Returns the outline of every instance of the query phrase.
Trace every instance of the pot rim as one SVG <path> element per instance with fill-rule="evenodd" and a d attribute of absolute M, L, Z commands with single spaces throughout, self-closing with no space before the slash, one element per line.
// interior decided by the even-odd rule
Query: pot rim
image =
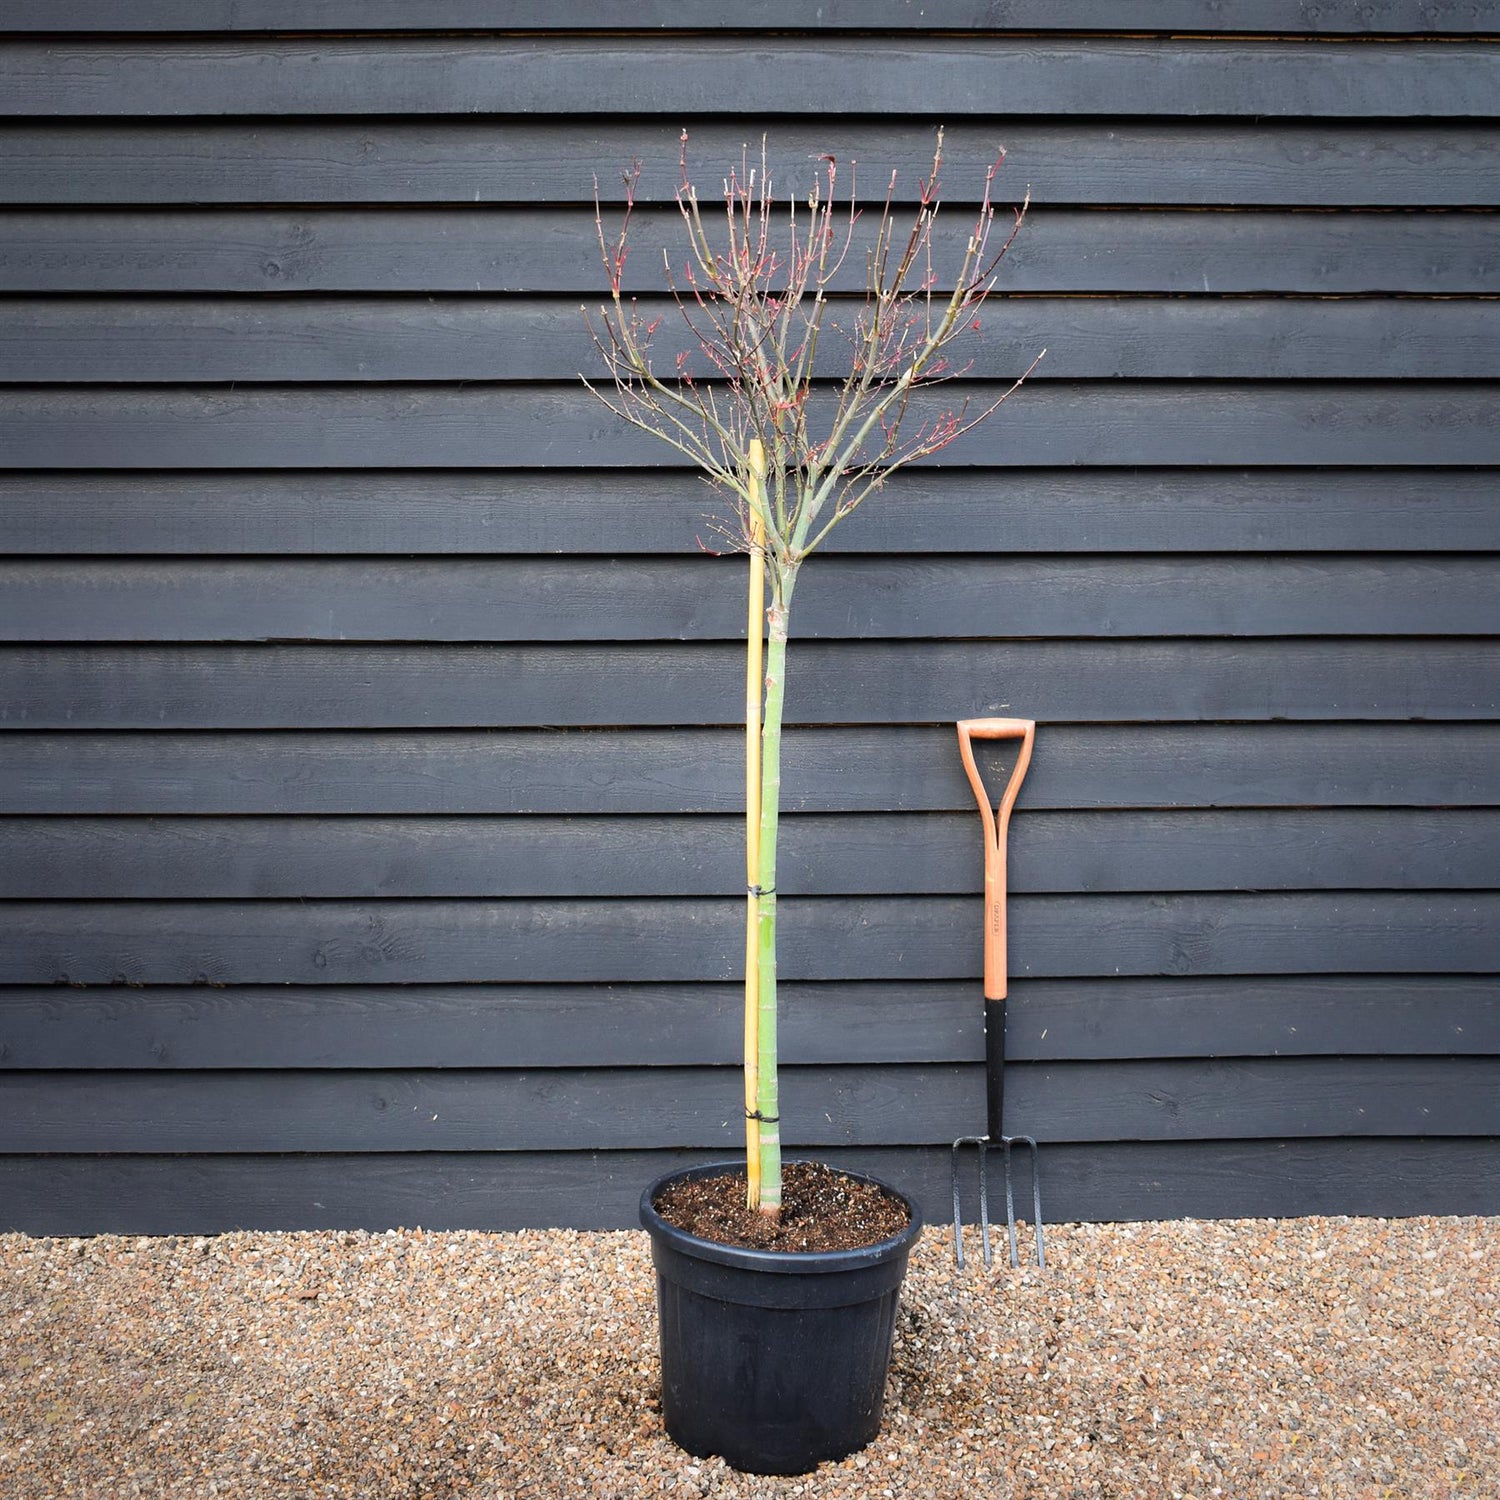
<path fill-rule="evenodd" d="M 646 1187 L 640 1201 L 640 1220 L 647 1233 L 670 1244 L 674 1250 L 694 1258 L 743 1269 L 782 1274 L 827 1274 L 859 1270 L 904 1256 L 922 1231 L 921 1213 L 909 1197 L 880 1178 L 839 1167 L 829 1168 L 849 1178 L 871 1183 L 899 1201 L 907 1210 L 910 1222 L 895 1235 L 867 1246 L 831 1251 L 766 1250 L 731 1245 L 694 1235 L 669 1223 L 655 1210 L 653 1199 L 668 1183 L 687 1178 L 702 1178 L 744 1169 L 744 1160 L 728 1160 L 665 1172 Z M 788 1158 L 786 1166 L 809 1158 Z"/>

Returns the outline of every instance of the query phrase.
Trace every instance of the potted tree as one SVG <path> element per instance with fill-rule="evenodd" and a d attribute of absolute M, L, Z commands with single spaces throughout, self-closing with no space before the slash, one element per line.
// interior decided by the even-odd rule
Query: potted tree
<path fill-rule="evenodd" d="M 659 1277 L 665 1425 L 681 1446 L 756 1472 L 798 1473 L 864 1446 L 877 1432 L 898 1293 L 920 1217 L 908 1199 L 874 1180 L 782 1160 L 777 1045 L 777 848 L 790 609 L 801 569 L 834 530 L 902 467 L 938 452 L 993 414 L 1031 370 L 977 407 L 933 399 L 933 389 L 961 374 L 949 348 L 981 331 L 981 311 L 1026 210 L 1023 201 L 1003 237 L 994 232 L 993 184 L 1004 152 L 985 171 L 975 218 L 966 222 L 945 268 L 937 235 L 944 137 L 938 132 L 930 174 L 918 182 L 909 219 L 899 207 L 894 172 L 873 225 L 861 215 L 853 173 L 841 208 L 836 158 L 821 157 L 806 201 L 776 199 L 765 143 L 755 164 L 745 154 L 724 179 L 721 210 L 706 217 L 688 169 L 685 131 L 676 196 L 688 249 L 680 272 L 666 256 L 665 284 L 675 305 L 662 372 L 654 354 L 664 319 L 647 315 L 623 288 L 640 167 L 625 173 L 623 218 L 615 235 L 606 232 L 596 190 L 596 230 L 611 300 L 589 324 L 610 383 L 588 388 L 620 418 L 685 454 L 726 501 L 720 530 L 750 557 L 747 666 L 746 1160 L 671 1175 L 646 1189 L 641 1207 Z"/>

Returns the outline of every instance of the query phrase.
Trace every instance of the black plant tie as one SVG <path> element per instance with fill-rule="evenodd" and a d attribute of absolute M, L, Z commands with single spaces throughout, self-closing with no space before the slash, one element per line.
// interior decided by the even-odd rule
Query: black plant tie
<path fill-rule="evenodd" d="M 763 887 L 757 884 L 751 884 L 746 886 L 749 894 L 758 898 L 764 895 L 768 895 L 775 894 L 776 888 L 773 886 L 767 887 Z"/>
<path fill-rule="evenodd" d="M 758 1121 L 764 1123 L 779 1123 L 780 1115 L 766 1115 L 758 1110 L 746 1110 L 745 1115 L 746 1119 Z"/>

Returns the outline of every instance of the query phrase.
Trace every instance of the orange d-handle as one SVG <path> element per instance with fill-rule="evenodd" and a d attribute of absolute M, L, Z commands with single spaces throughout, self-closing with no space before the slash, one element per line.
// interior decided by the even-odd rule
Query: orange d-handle
<path fill-rule="evenodd" d="M 1000 718 L 981 718 L 959 721 L 957 727 L 962 760 L 983 818 L 985 845 L 985 879 L 984 996 L 988 1001 L 1003 1000 L 1007 994 L 1006 903 L 1006 842 L 1009 817 L 1032 756 L 1035 721 Z M 976 739 L 1021 739 L 1018 757 L 998 806 L 993 810 L 975 760 L 971 740 Z"/>

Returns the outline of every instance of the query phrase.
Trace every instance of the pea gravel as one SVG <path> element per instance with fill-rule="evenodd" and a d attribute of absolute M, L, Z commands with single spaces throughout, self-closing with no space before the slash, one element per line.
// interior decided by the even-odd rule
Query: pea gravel
<path fill-rule="evenodd" d="M 884 1433 L 866 1452 L 801 1479 L 751 1478 L 682 1454 L 662 1435 L 657 1398 L 653 1285 L 642 1233 L 239 1233 L 210 1238 L 48 1240 L 0 1235 L 0 1487 L 5 1500 L 114 1500 L 118 1497 L 736 1497 L 1355 1497 L 1500 1496 L 1500 1341 L 1495 1218 L 1325 1219 L 1050 1227 L 1048 1272 L 978 1269 L 956 1272 L 944 1232 L 930 1227 L 915 1251 L 898 1326 Z"/>

